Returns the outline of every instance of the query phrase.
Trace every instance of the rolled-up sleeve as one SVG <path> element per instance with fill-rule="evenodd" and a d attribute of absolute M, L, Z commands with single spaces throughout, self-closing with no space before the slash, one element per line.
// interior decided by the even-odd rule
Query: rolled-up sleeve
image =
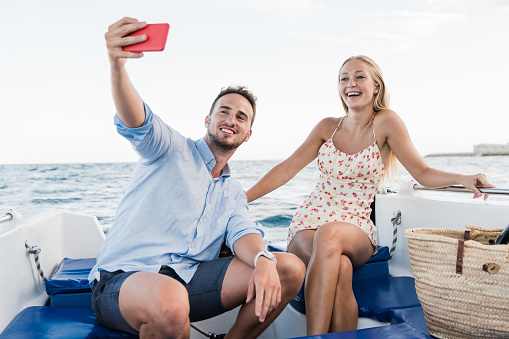
<path fill-rule="evenodd" d="M 138 154 L 142 158 L 151 163 L 156 161 L 161 158 L 170 154 L 176 146 L 174 139 L 174 135 L 178 133 L 162 121 L 157 115 L 153 113 L 148 105 L 144 102 L 145 120 L 142 126 L 135 128 L 127 127 L 121 120 L 117 113 L 114 118 L 114 124 L 116 125 L 118 133 L 128 140 L 131 144 L 133 148 Z"/>
<path fill-rule="evenodd" d="M 250 217 L 248 211 L 247 197 L 243 192 L 237 200 L 236 206 L 233 213 L 228 222 L 227 229 L 226 243 L 229 248 L 233 251 L 233 244 L 240 238 L 245 235 L 253 233 L 259 234 L 263 238 L 265 234 L 263 226 L 259 223 L 253 222 Z"/>
<path fill-rule="evenodd" d="M 149 133 L 152 128 L 153 114 L 151 110 L 148 105 L 144 102 L 145 120 L 142 126 L 135 128 L 131 128 L 125 125 L 121 120 L 117 113 L 114 117 L 114 123 L 117 128 L 117 132 L 132 143 L 138 143 L 144 140 L 145 136 Z"/>

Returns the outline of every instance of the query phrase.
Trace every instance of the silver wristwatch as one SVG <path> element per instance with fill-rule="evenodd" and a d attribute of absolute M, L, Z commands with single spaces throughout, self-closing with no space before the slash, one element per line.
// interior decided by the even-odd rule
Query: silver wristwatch
<path fill-rule="evenodd" d="M 269 252 L 265 250 L 264 250 L 257 253 L 254 260 L 254 266 L 255 268 L 259 257 L 262 256 L 266 257 L 268 259 L 273 261 L 276 266 L 277 263 L 276 256 L 272 253 Z"/>

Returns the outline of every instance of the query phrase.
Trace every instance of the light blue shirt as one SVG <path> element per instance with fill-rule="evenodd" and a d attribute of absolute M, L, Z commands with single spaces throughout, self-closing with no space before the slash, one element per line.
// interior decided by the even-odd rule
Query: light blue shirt
<path fill-rule="evenodd" d="M 220 177 L 212 179 L 211 170 L 215 164 L 215 159 L 204 138 L 194 141 L 184 137 L 167 125 L 145 105 L 146 118 L 143 126 L 136 128 L 128 128 L 116 115 L 114 120 L 119 133 L 130 141 L 140 158 L 125 195 L 121 201 L 111 229 L 98 253 L 97 261 L 88 278 L 91 282 L 99 277 L 99 270 L 113 272 L 118 270 L 158 272 L 163 264 L 173 268 L 184 281 L 189 282 L 194 274 L 199 263 L 217 258 L 224 238 L 228 246 L 233 250 L 233 244 L 242 236 L 253 233 L 264 235 L 262 226 L 253 222 L 248 215 L 247 198 L 240 184 L 230 176 L 229 165 L 225 166 Z"/>

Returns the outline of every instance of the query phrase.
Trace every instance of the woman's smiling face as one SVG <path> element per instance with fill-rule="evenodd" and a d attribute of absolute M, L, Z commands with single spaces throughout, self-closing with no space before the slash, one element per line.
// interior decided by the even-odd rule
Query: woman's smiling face
<path fill-rule="evenodd" d="M 358 59 L 354 59 L 347 62 L 342 68 L 340 72 L 339 81 L 340 94 L 344 102 L 345 102 L 349 109 L 360 109 L 368 106 L 372 108 L 373 99 L 378 90 L 377 86 L 374 81 L 368 64 L 362 60 Z"/>

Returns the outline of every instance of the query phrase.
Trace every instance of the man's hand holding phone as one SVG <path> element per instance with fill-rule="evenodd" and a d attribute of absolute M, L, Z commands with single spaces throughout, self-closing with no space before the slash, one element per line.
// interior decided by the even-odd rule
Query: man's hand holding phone
<path fill-rule="evenodd" d="M 160 51 L 164 49 L 169 28 L 169 24 L 157 24 L 149 25 L 145 22 L 141 22 L 132 18 L 126 17 L 109 26 L 108 31 L 105 35 L 106 43 L 110 60 L 112 67 L 117 67 L 122 68 L 125 64 L 127 58 L 141 58 L 143 55 L 142 51 Z"/>

